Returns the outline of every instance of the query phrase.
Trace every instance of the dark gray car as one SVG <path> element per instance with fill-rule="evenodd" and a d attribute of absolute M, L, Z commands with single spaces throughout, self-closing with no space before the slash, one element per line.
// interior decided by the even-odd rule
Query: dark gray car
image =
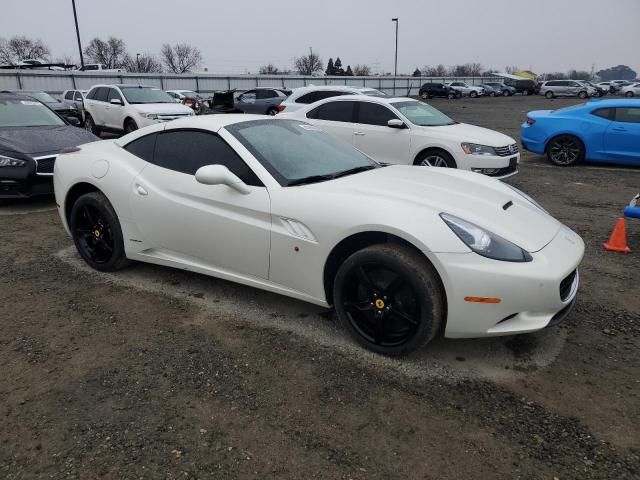
<path fill-rule="evenodd" d="M 243 93 L 236 98 L 234 103 L 235 109 L 244 113 L 258 114 L 275 115 L 278 113 L 278 105 L 288 97 L 287 92 L 279 89 L 271 88 L 257 88 Z"/>
<path fill-rule="evenodd" d="M 484 88 L 485 92 L 485 95 L 491 96 L 491 97 L 504 95 L 502 89 L 497 86 L 488 83 L 484 83 L 479 85 L 480 87 Z"/>

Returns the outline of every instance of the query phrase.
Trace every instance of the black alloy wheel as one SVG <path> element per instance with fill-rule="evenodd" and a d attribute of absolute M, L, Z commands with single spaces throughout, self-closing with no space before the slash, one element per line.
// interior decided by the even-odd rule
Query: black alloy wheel
<path fill-rule="evenodd" d="M 124 127 L 124 134 L 128 134 L 138 129 L 138 128 L 134 121 L 128 118 L 125 122 Z"/>
<path fill-rule="evenodd" d="M 407 354 L 431 341 L 439 331 L 444 317 L 444 297 L 439 277 L 433 268 L 421 254 L 406 246 L 391 244 L 379 244 L 360 250 L 349 257 L 339 269 L 334 284 L 334 303 L 341 324 L 359 344 L 375 352 L 392 356 Z"/>
<path fill-rule="evenodd" d="M 472 98 L 476 98 L 478 95 L 478 93 L 474 90 L 472 90 L 469 95 Z"/>
<path fill-rule="evenodd" d="M 547 155 L 550 161 L 556 165 L 561 166 L 569 166 L 580 162 L 584 157 L 584 147 L 581 141 L 575 137 L 570 135 L 561 135 L 551 140 L 547 148 Z"/>
<path fill-rule="evenodd" d="M 92 192 L 81 196 L 73 205 L 69 220 L 70 228 L 74 242 L 79 253 L 82 257 L 92 268 L 103 271 L 113 271 L 124 267 L 129 263 L 125 255 L 121 228 L 115 212 L 105 196 L 98 192 Z"/>

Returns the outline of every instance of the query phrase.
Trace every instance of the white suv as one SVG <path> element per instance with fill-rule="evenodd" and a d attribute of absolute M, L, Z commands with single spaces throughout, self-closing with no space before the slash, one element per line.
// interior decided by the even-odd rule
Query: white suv
<path fill-rule="evenodd" d="M 108 131 L 120 133 L 129 133 L 139 128 L 153 124 L 190 116 L 194 115 L 193 110 L 185 105 L 175 103 L 174 99 L 161 89 L 155 87 L 138 85 L 96 85 L 91 88 L 84 101 L 85 115 L 85 129 L 97 135 L 102 131 Z"/>
<path fill-rule="evenodd" d="M 485 94 L 484 88 L 477 86 L 473 86 L 468 84 L 464 82 L 448 82 L 447 85 L 452 88 L 461 92 L 464 96 L 468 96 L 474 98 Z"/>
<path fill-rule="evenodd" d="M 316 86 L 302 87 L 294 89 L 289 97 L 279 104 L 278 108 L 279 112 L 284 112 L 288 113 L 296 111 L 305 107 L 310 104 L 327 98 L 344 95 L 364 95 L 376 97 L 386 97 L 387 95 L 379 90 L 366 87 L 356 87 L 335 85 L 333 86 L 328 85 L 326 86 Z"/>

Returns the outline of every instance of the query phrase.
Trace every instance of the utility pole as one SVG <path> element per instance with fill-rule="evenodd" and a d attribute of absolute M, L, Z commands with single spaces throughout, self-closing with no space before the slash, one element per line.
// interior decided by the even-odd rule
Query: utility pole
<path fill-rule="evenodd" d="M 136 55 L 137 69 L 138 74 L 140 71 L 140 64 L 139 59 L 140 53 L 137 53 Z"/>
<path fill-rule="evenodd" d="M 394 76 L 397 76 L 397 68 L 398 60 L 397 62 L 398 54 L 398 26 L 399 22 L 398 18 L 392 18 L 392 22 L 395 22 L 395 59 Z"/>
<path fill-rule="evenodd" d="M 72 3 L 74 16 L 76 32 L 80 58 L 81 67 L 84 67 L 84 62 L 82 49 L 80 36 L 78 22 L 76 8 L 75 4 L 75 0 L 72 0 Z"/>

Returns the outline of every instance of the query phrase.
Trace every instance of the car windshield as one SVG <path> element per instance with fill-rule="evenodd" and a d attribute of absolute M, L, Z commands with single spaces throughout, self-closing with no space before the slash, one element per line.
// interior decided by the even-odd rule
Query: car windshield
<path fill-rule="evenodd" d="M 405 101 L 403 102 L 395 102 L 390 104 L 397 109 L 412 123 L 419 126 L 439 126 L 452 125 L 458 123 L 435 108 L 422 102 L 416 101 Z"/>
<path fill-rule="evenodd" d="M 48 108 L 43 105 L 39 102 L 31 100 L 0 98 L 0 127 L 6 128 L 11 127 L 59 126 L 65 125 L 64 121 Z"/>
<path fill-rule="evenodd" d="M 133 86 L 131 87 L 119 87 L 129 104 L 134 104 L 171 103 L 175 103 L 175 101 L 165 92 L 158 88 Z"/>
<path fill-rule="evenodd" d="M 247 148 L 262 164 L 281 185 L 292 185 L 322 181 L 353 173 L 380 167 L 377 163 L 347 143 L 328 134 L 319 128 L 300 121 L 290 120 L 252 120 L 229 125 L 225 128 Z"/>
<path fill-rule="evenodd" d="M 50 95 L 44 92 L 25 92 L 26 95 L 36 98 L 42 102 L 47 103 L 55 103 L 58 101 Z"/>
<path fill-rule="evenodd" d="M 374 97 L 387 97 L 387 94 L 379 90 L 375 89 L 365 89 L 360 92 L 361 94 Z"/>

